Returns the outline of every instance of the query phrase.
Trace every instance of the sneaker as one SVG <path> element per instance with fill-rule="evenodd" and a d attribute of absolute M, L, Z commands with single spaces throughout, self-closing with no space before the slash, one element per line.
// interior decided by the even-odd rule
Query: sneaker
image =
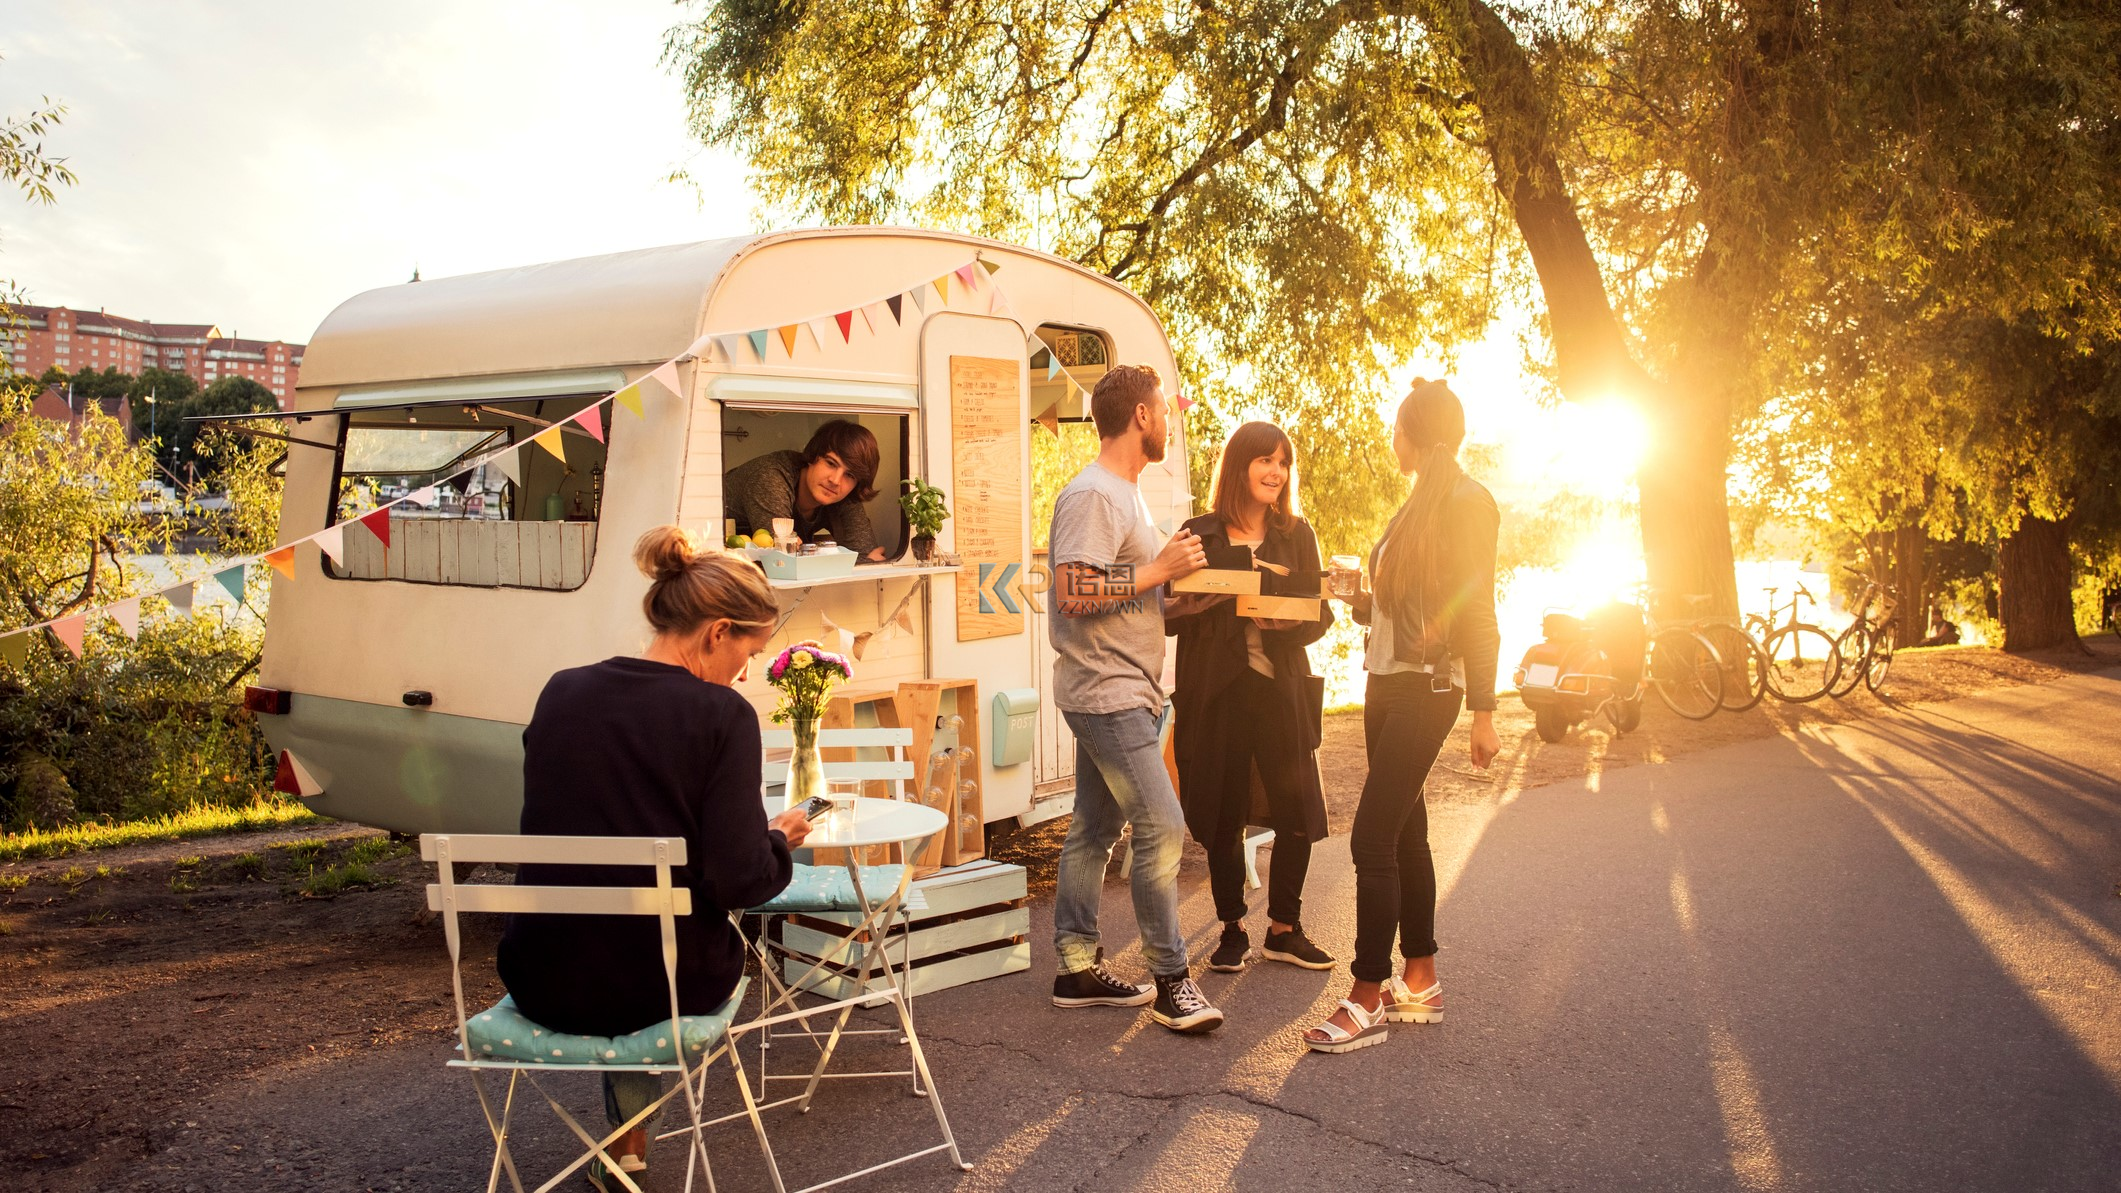
<path fill-rule="evenodd" d="M 1223 1023 L 1224 1015 L 1209 1002 L 1189 975 L 1155 978 L 1156 995 L 1152 1015 L 1158 1022 L 1176 1032 L 1187 1034 L 1202 1034 L 1213 1031 Z"/>
<path fill-rule="evenodd" d="M 1245 968 L 1250 956 L 1249 938 L 1241 922 L 1225 922 L 1220 943 L 1209 959 L 1209 967 L 1212 971 L 1229 973 L 1240 972 Z"/>
<path fill-rule="evenodd" d="M 1057 975 L 1054 982 L 1053 1005 L 1065 1008 L 1101 1006 L 1136 1007 L 1152 1002 L 1156 996 L 1154 987 L 1126 982 L 1115 977 L 1103 966 L 1101 952 L 1099 958 L 1089 969 Z"/>
<path fill-rule="evenodd" d="M 1265 958 L 1314 970 L 1329 970 L 1335 965 L 1335 958 L 1309 940 L 1298 923 L 1285 932 L 1268 931 L 1262 953 Z"/>
<path fill-rule="evenodd" d="M 648 1131 L 644 1128 L 636 1128 L 622 1137 L 610 1150 L 617 1158 L 619 1168 L 629 1174 L 645 1172 L 648 1168 L 645 1158 L 648 1141 Z"/>

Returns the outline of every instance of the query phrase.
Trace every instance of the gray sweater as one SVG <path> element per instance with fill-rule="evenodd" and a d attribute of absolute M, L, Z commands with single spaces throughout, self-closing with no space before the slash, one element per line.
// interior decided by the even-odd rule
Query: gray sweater
<path fill-rule="evenodd" d="M 829 528 L 836 543 L 863 556 L 879 545 L 865 506 L 851 498 L 820 509 L 808 520 L 796 511 L 796 493 L 800 478 L 800 452 L 787 449 L 762 455 L 726 473 L 723 484 L 725 507 L 738 533 L 750 534 L 761 529 L 770 531 L 773 518 L 795 518 L 797 535 L 808 543 L 818 528 Z"/>

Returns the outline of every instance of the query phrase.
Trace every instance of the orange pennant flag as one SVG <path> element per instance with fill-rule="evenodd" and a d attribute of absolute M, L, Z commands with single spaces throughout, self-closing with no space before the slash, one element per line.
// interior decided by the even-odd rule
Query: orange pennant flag
<path fill-rule="evenodd" d="M 531 442 L 550 453 L 564 464 L 566 459 L 562 443 L 562 433 L 558 426 L 554 426 L 533 436 Z"/>
<path fill-rule="evenodd" d="M 1058 422 L 1057 405 L 1040 414 L 1036 420 L 1046 431 L 1058 438 Z"/>
<path fill-rule="evenodd" d="M 294 578 L 294 568 L 295 548 L 291 545 L 271 552 L 264 556 L 265 561 L 274 569 L 290 579 Z"/>
<path fill-rule="evenodd" d="M 76 615 L 51 622 L 48 628 L 69 650 L 77 658 L 82 655 L 86 623 L 86 615 Z"/>
<path fill-rule="evenodd" d="M 778 333 L 785 350 L 792 356 L 800 325 L 796 324 L 790 324 L 778 328 Z"/>

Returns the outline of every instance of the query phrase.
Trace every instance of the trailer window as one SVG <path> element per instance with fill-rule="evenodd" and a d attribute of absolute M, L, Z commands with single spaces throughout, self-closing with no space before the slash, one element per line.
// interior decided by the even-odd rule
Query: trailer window
<path fill-rule="evenodd" d="M 757 503 L 745 501 L 737 491 L 748 479 L 756 486 L 760 469 L 789 468 L 825 425 L 840 420 L 858 425 L 876 439 L 879 457 L 876 475 L 871 482 L 876 494 L 861 506 L 885 560 L 898 559 L 910 546 L 898 497 L 909 467 L 909 418 L 897 413 L 861 411 L 838 412 L 730 406 L 723 410 L 725 529 L 747 534 L 763 528 L 749 524 Z"/>
<path fill-rule="evenodd" d="M 347 532 L 342 562 L 323 561 L 328 575 L 341 580 L 384 580 L 487 587 L 574 589 L 586 580 L 594 555 L 608 457 L 606 444 L 572 424 L 563 430 L 564 463 L 542 448 L 524 447 L 516 453 L 518 480 L 496 465 L 466 466 L 492 452 L 519 443 L 602 398 L 603 394 L 461 404 L 421 404 L 347 411 L 339 448 L 330 519 L 347 523 L 385 503 L 433 489 L 431 496 L 393 506 L 388 545 L 378 536 L 359 531 Z"/>

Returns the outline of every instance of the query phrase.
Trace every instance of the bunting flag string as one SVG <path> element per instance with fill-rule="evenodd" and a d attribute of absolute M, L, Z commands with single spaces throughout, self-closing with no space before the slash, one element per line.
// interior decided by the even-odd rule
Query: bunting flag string
<path fill-rule="evenodd" d="M 650 381 L 676 399 L 683 399 L 683 385 L 677 370 L 678 360 L 711 356 L 718 349 L 726 363 L 737 364 L 739 345 L 747 342 L 756 361 L 764 363 L 776 333 L 785 351 L 793 356 L 801 330 L 808 329 L 821 350 L 829 341 L 829 329 L 836 327 L 843 345 L 852 342 L 856 311 L 872 336 L 882 331 L 886 311 L 895 327 L 906 324 L 905 299 L 910 296 L 923 315 L 931 308 L 930 290 L 948 307 L 953 276 L 966 296 L 978 292 L 984 276 L 998 274 L 1001 264 L 978 257 L 935 277 L 841 310 L 775 327 L 733 332 L 712 332 L 698 337 L 684 355 L 663 362 L 641 377 L 541 431 L 470 462 L 458 471 L 354 518 L 387 549 L 392 545 L 391 512 L 396 506 L 432 506 L 441 486 L 489 466 L 520 485 L 523 447 L 531 443 L 565 463 L 564 426 L 568 423 L 600 443 L 607 442 L 608 416 L 602 407 L 609 401 L 645 418 L 644 391 Z M 297 546 L 310 541 L 336 563 L 344 561 L 346 522 L 337 523 L 256 554 L 219 564 L 210 574 L 192 577 L 106 606 L 0 633 L 0 660 L 15 668 L 26 665 L 32 633 L 46 629 L 77 658 L 83 653 L 87 626 L 92 616 L 108 615 L 127 636 L 137 637 L 142 598 L 156 594 L 167 600 L 175 616 L 192 617 L 199 584 L 212 582 L 240 605 L 245 599 L 250 567 L 262 563 L 292 580 Z M 913 633 L 910 592 L 879 630 L 855 634 L 835 624 L 844 648 L 863 649 L 878 634 Z M 989 312 L 1006 309 L 1009 303 L 999 287 L 990 287 Z"/>

